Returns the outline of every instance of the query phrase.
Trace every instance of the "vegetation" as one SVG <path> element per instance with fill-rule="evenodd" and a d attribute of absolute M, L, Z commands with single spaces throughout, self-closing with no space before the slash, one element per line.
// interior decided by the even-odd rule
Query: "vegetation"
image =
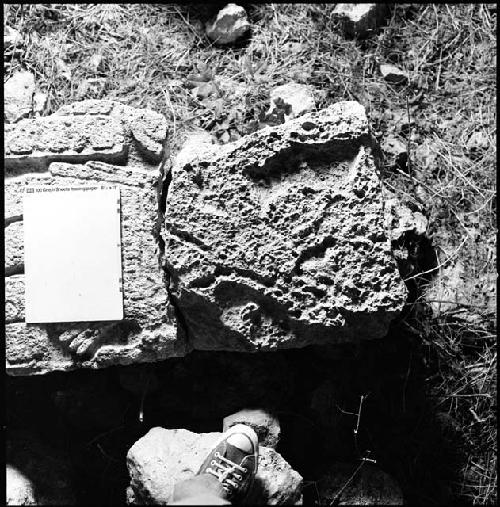
<path fill-rule="evenodd" d="M 212 45 L 204 33 L 203 24 L 219 6 L 132 4 L 14 4 L 6 7 L 4 21 L 23 35 L 22 51 L 10 50 L 4 54 L 4 81 L 17 69 L 26 68 L 35 74 L 38 88 L 49 95 L 44 114 L 49 114 L 65 104 L 88 98 L 106 98 L 162 112 L 175 126 L 172 140 L 174 149 L 179 147 L 188 133 L 199 128 L 208 130 L 222 144 L 261 127 L 262 114 L 269 106 L 269 90 L 291 80 L 312 85 L 318 90 L 318 109 L 340 100 L 357 100 L 367 107 L 374 136 L 381 142 L 390 135 L 408 147 L 408 158 L 399 166 L 387 158 L 383 173 L 386 185 L 411 207 L 420 211 L 429 219 L 427 234 L 436 250 L 439 265 L 427 273 L 435 278 L 415 301 L 401 325 L 412 338 L 419 363 L 409 361 L 404 385 L 410 385 L 415 374 L 424 379 L 425 397 L 432 406 L 442 434 L 454 451 L 453 458 L 458 470 L 445 485 L 453 499 L 482 504 L 496 503 L 496 175 L 496 6 L 484 4 L 396 4 L 385 27 L 365 40 L 347 40 L 332 14 L 335 4 L 274 4 L 245 5 L 253 28 L 250 36 L 236 46 L 221 48 Z M 393 63 L 408 73 L 408 84 L 392 85 L 383 80 L 378 69 L 380 63 Z M 416 466 L 402 467 L 398 479 L 404 484 L 417 484 Z M 412 500 L 433 501 L 433 492 L 411 492 Z M 404 428 L 419 435 L 421 420 Z M 420 443 L 411 448 L 417 463 Z M 435 471 L 442 465 L 436 456 Z"/>

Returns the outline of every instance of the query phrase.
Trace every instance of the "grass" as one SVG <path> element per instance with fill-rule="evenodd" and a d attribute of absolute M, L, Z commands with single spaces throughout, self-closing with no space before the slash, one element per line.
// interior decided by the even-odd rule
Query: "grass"
<path fill-rule="evenodd" d="M 88 98 L 107 98 L 160 111 L 177 125 L 172 147 L 179 148 L 188 132 L 206 128 L 221 144 L 258 129 L 273 87 L 293 80 L 316 87 L 318 109 L 340 100 L 359 100 L 370 114 L 373 134 L 380 141 L 392 135 L 408 146 L 408 162 L 401 168 L 387 162 L 382 173 L 386 186 L 411 207 L 420 210 L 429 218 L 428 235 L 435 247 L 443 274 L 440 283 L 432 282 L 425 296 L 417 300 L 405 325 L 419 343 L 427 389 L 426 394 L 439 415 L 440 425 L 459 455 L 460 478 L 448 483 L 453 498 L 481 504 L 496 503 L 496 171 L 496 11 L 490 4 L 396 4 L 385 28 L 365 41 L 346 40 L 333 14 L 334 4 L 268 4 L 246 5 L 252 25 L 252 36 L 234 48 L 216 48 L 203 32 L 203 24 L 215 8 L 192 5 L 121 4 L 12 4 L 6 13 L 6 22 L 24 35 L 23 53 L 5 52 L 4 80 L 17 69 L 25 67 L 35 74 L 39 89 L 49 94 L 45 115 L 65 104 Z M 409 79 L 406 85 L 394 86 L 383 81 L 378 72 L 379 63 L 394 63 L 407 72 Z M 474 133 L 482 137 L 476 147 L 467 144 Z"/>

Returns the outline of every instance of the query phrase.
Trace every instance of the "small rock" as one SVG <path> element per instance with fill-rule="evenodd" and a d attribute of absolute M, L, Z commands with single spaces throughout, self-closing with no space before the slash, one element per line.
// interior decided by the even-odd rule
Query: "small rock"
<path fill-rule="evenodd" d="M 335 499 L 339 502 L 334 505 L 403 505 L 403 495 L 399 486 L 393 478 L 376 466 L 366 462 L 342 492 L 340 491 L 347 483 L 359 465 L 355 463 L 351 464 L 345 463 L 337 463 L 329 469 L 317 483 L 319 496 L 322 504 L 330 504 Z"/>
<path fill-rule="evenodd" d="M 75 505 L 74 491 L 74 477 L 68 456 L 40 441 L 37 436 L 26 431 L 15 431 L 8 434 L 6 443 L 7 483 L 7 505 Z"/>
<path fill-rule="evenodd" d="M 157 427 L 152 429 L 132 446 L 127 455 L 127 465 L 131 479 L 130 486 L 127 491 L 127 502 L 139 504 L 165 504 L 171 501 L 174 487 L 176 483 L 194 476 L 205 458 L 220 437 L 222 433 L 206 433 L 198 434 L 182 429 L 165 429 Z M 301 498 L 302 478 L 274 449 L 260 446 L 259 451 L 259 464 L 254 489 L 249 493 L 253 503 L 271 505 L 294 504 Z"/>
<path fill-rule="evenodd" d="M 407 74 L 403 71 L 397 67 L 391 64 L 381 64 L 380 67 L 380 71 L 384 79 L 388 82 L 394 84 L 402 84 L 407 82 L 408 78 Z"/>
<path fill-rule="evenodd" d="M 472 134 L 467 143 L 467 149 L 471 151 L 482 150 L 487 149 L 489 145 L 488 137 L 481 131 L 477 131 Z"/>
<path fill-rule="evenodd" d="M 291 82 L 284 85 L 279 86 L 273 89 L 270 94 L 271 102 L 271 107 L 266 116 L 279 114 L 280 111 L 283 111 L 284 121 L 294 118 L 304 113 L 314 110 L 316 104 L 312 86 Z"/>
<path fill-rule="evenodd" d="M 4 118 L 7 123 L 14 123 L 29 116 L 32 111 L 33 103 L 33 96 L 35 92 L 35 79 L 33 74 L 27 71 L 18 71 L 4 84 Z"/>
<path fill-rule="evenodd" d="M 225 417 L 223 421 L 223 432 L 227 431 L 228 429 L 236 424 L 244 424 L 253 428 L 258 436 L 260 445 L 275 449 L 279 441 L 281 431 L 279 421 L 276 417 L 262 409 L 245 409 L 233 414 Z"/>
<path fill-rule="evenodd" d="M 223 45 L 233 43 L 246 33 L 250 28 L 246 12 L 244 8 L 233 3 L 230 3 L 220 11 L 214 19 L 206 25 L 206 33 L 209 38 L 217 44 Z"/>
<path fill-rule="evenodd" d="M 37 501 L 35 496 L 34 485 L 26 475 L 21 472 L 7 463 L 6 472 L 6 505 L 37 505 Z"/>
<path fill-rule="evenodd" d="M 406 144 L 401 141 L 397 138 L 393 136 L 388 136 L 381 142 L 381 147 L 390 165 L 392 166 L 396 165 L 403 169 L 406 167 L 407 157 L 407 148 Z"/>
<path fill-rule="evenodd" d="M 380 3 L 342 3 L 336 5 L 333 14 L 339 18 L 342 22 L 345 34 L 352 37 L 365 37 L 375 31 L 385 20 L 389 12 L 388 5 Z"/>
<path fill-rule="evenodd" d="M 23 39 L 19 31 L 11 27 L 4 25 L 4 46 L 5 50 L 8 50 L 14 46 L 23 43 Z"/>
<path fill-rule="evenodd" d="M 36 92 L 33 99 L 34 104 L 33 109 L 36 117 L 43 115 L 48 99 L 48 95 L 44 93 L 38 92 Z"/>

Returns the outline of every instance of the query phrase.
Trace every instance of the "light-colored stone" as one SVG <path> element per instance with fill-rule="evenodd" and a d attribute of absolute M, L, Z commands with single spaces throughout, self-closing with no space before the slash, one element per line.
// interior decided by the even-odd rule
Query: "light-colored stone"
<path fill-rule="evenodd" d="M 68 116 L 88 116 L 103 115 L 120 121 L 126 134 L 131 135 L 134 142 L 130 147 L 129 160 L 141 164 L 142 159 L 152 164 L 158 164 L 161 160 L 163 152 L 163 145 L 167 132 L 167 122 L 163 115 L 147 109 L 139 109 L 128 106 L 116 101 L 90 99 L 63 106 L 54 114 Z"/>
<path fill-rule="evenodd" d="M 8 464 L 7 463 L 6 472 L 6 505 L 38 505 L 36 498 L 33 484 L 27 476 L 15 468 Z"/>
<path fill-rule="evenodd" d="M 284 110 L 284 119 L 288 120 L 314 110 L 316 104 L 315 100 L 313 87 L 308 85 L 291 82 L 277 87 L 272 90 L 270 94 L 271 102 L 270 108 L 267 115 L 275 114 L 280 110 Z"/>
<path fill-rule="evenodd" d="M 141 168 L 113 166 L 102 162 L 90 162 L 83 164 L 51 163 L 48 175 L 29 174 L 7 179 L 5 187 L 6 216 L 21 215 L 23 189 L 28 185 L 48 185 L 75 186 L 96 185 L 104 182 L 118 184 L 121 196 L 124 320 L 118 322 L 81 323 L 50 325 L 27 325 L 23 322 L 24 308 L 24 277 L 18 275 L 13 283 L 7 277 L 6 288 L 9 304 L 9 320 L 17 323 L 7 329 L 7 368 L 9 373 L 20 374 L 42 373 L 59 369 L 73 369 L 79 367 L 99 367 L 137 362 L 158 360 L 184 353 L 185 349 L 182 340 L 177 337 L 176 324 L 166 315 L 169 311 L 168 296 L 158 264 L 158 247 L 152 231 L 157 219 L 156 178 L 151 172 Z M 6 246 L 6 266 L 17 266 L 23 258 L 22 222 L 14 222 L 5 229 L 10 240 Z"/>
<path fill-rule="evenodd" d="M 388 82 L 394 84 L 403 84 L 408 81 L 408 77 L 406 73 L 396 66 L 391 64 L 380 64 L 380 72 L 383 78 Z"/>
<path fill-rule="evenodd" d="M 29 170 L 41 172 L 46 171 L 50 163 L 57 161 L 63 162 L 82 163 L 91 160 L 98 160 L 111 163 L 126 163 L 127 155 L 127 145 L 125 141 L 124 132 L 119 121 L 105 116 L 84 116 L 79 118 L 70 116 L 50 116 L 33 119 L 26 119 L 12 125 L 5 125 L 5 131 L 4 150 L 6 175 L 12 176 Z"/>
<path fill-rule="evenodd" d="M 48 101 L 48 96 L 46 93 L 36 92 L 35 93 L 33 100 L 34 104 L 33 109 L 34 109 L 35 117 L 37 117 L 43 114 L 45 108 Z"/>
<path fill-rule="evenodd" d="M 317 113 L 310 113 L 276 127 L 266 128 L 207 154 L 192 153 L 192 162 L 174 163 L 167 201 L 165 224 L 166 266 L 171 277 L 171 291 L 188 327 L 191 343 L 196 349 L 254 351 L 298 347 L 314 344 L 330 344 L 384 336 L 392 319 L 401 311 L 406 299 L 406 290 L 391 253 L 390 239 L 384 226 L 384 199 L 373 156 L 365 109 L 356 102 L 340 102 Z"/>
<path fill-rule="evenodd" d="M 132 446 L 127 455 L 127 465 L 131 480 L 127 495 L 129 503 L 142 504 L 166 504 L 171 500 L 175 483 L 189 478 L 195 475 L 207 455 L 221 436 L 221 433 L 206 433 L 198 434 L 182 429 L 165 429 L 157 427 L 152 429 Z M 256 479 L 256 486 L 250 495 L 253 504 L 281 505 L 295 503 L 301 497 L 302 478 L 275 450 L 260 446 L 259 451 L 259 461 Z"/>
<path fill-rule="evenodd" d="M 27 117 L 31 114 L 33 106 L 33 96 L 35 92 L 35 77 L 30 71 L 17 71 L 4 83 L 4 120 L 8 123 L 14 123 L 22 119 Z"/>
<path fill-rule="evenodd" d="M 484 133 L 480 131 L 475 131 L 471 136 L 467 142 L 467 149 L 472 151 L 477 150 L 484 150 L 488 148 L 490 144 L 487 137 Z"/>
<path fill-rule="evenodd" d="M 5 50 L 10 50 L 13 46 L 17 46 L 23 43 L 23 38 L 19 31 L 9 26 L 4 24 L 4 46 Z"/>
<path fill-rule="evenodd" d="M 371 463 L 365 463 L 354 477 L 350 483 L 348 483 L 352 475 L 358 467 L 360 463 L 335 463 L 316 483 L 322 504 L 349 505 L 403 505 L 403 495 L 399 486 L 393 478 Z M 345 490 L 341 491 L 346 484 Z"/>
<path fill-rule="evenodd" d="M 260 445 L 276 449 L 280 436 L 281 430 L 279 420 L 272 414 L 262 409 L 244 409 L 228 416 L 223 419 L 223 432 L 227 431 L 228 429 L 236 424 L 244 424 L 253 428 L 258 436 Z"/>
<path fill-rule="evenodd" d="M 150 142 L 150 151 L 156 150 L 151 139 L 161 140 L 159 133 L 149 132 L 146 117 L 159 127 L 166 127 L 166 121 L 153 114 L 105 101 L 84 101 L 87 103 L 67 107 L 69 113 L 34 119 L 27 119 L 6 127 L 5 235 L 7 240 L 5 248 L 6 334 L 7 372 L 13 375 L 25 375 L 86 367 L 97 368 L 113 365 L 155 361 L 184 354 L 189 350 L 182 330 L 178 330 L 159 263 L 160 252 L 158 213 L 158 173 L 152 171 L 150 162 L 144 161 L 144 150 L 137 149 L 133 158 L 129 153 L 137 147 L 136 136 L 145 145 Z M 95 186 L 103 183 L 114 183 L 120 188 L 124 315 L 123 321 L 106 322 L 28 325 L 24 322 L 24 267 L 22 205 L 23 192 L 28 185 L 47 186 Z M 107 164 L 104 160 L 113 160 L 121 165 Z M 118 119 L 116 111 L 123 115 Z"/>
<path fill-rule="evenodd" d="M 381 148 L 386 158 L 392 165 L 396 164 L 401 166 L 405 164 L 407 159 L 407 148 L 406 144 L 396 137 L 389 135 L 384 138 L 381 144 Z"/>
<path fill-rule="evenodd" d="M 7 434 L 6 443 L 6 505 L 74 505 L 76 501 L 74 491 L 74 478 L 68 456 L 41 441 L 35 434 L 25 431 L 11 431 Z"/>
<path fill-rule="evenodd" d="M 217 44 L 223 45 L 232 43 L 236 41 L 242 36 L 246 34 L 250 28 L 246 12 L 244 8 L 233 3 L 230 3 L 220 11 L 214 19 L 206 24 L 206 32 L 208 37 Z"/>
<path fill-rule="evenodd" d="M 373 33 L 383 23 L 387 16 L 389 11 L 387 4 L 379 3 L 342 3 L 337 4 L 333 12 L 342 22 L 345 34 L 349 36 L 365 37 Z"/>

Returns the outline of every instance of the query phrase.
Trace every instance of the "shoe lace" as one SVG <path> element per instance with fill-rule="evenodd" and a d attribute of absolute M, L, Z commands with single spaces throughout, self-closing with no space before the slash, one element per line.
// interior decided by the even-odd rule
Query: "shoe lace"
<path fill-rule="evenodd" d="M 219 481 L 227 492 L 231 492 L 231 489 L 236 489 L 243 479 L 243 475 L 247 470 L 247 469 L 233 462 L 222 455 L 218 452 L 215 452 L 214 457 L 216 458 L 211 461 L 210 466 L 205 472 L 215 476 Z"/>

